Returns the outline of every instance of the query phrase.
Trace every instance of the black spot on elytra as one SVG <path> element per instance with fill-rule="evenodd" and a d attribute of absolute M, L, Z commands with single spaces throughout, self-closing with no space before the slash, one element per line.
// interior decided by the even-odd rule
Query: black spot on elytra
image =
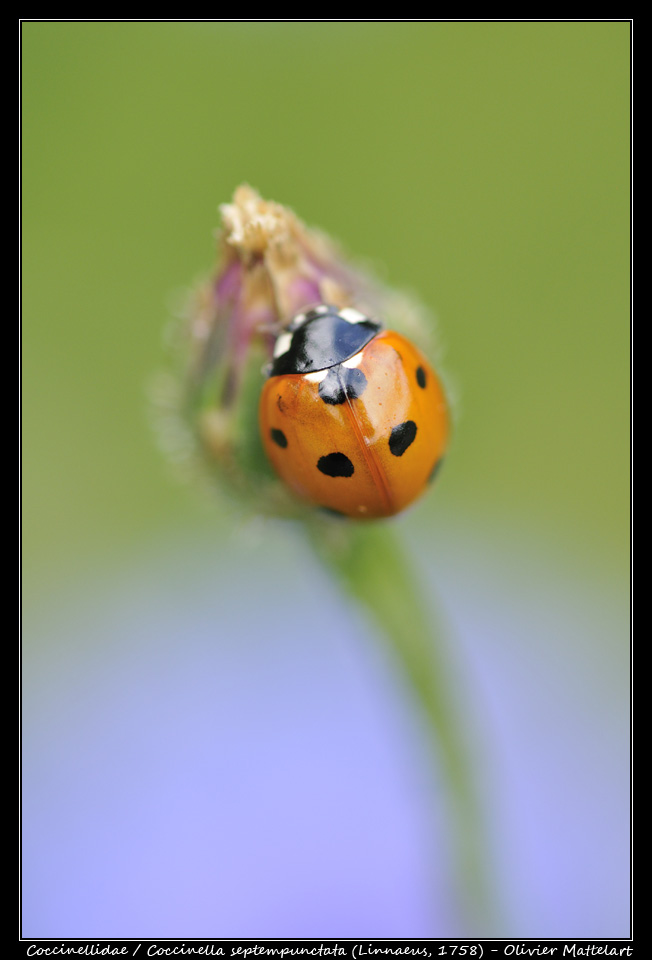
<path fill-rule="evenodd" d="M 334 452 L 320 458 L 317 464 L 317 468 L 324 474 L 331 477 L 342 477 L 347 478 L 353 475 L 354 471 L 354 465 L 347 456 L 340 452 Z"/>
<path fill-rule="evenodd" d="M 416 379 L 418 384 L 420 388 L 424 389 L 426 385 L 426 373 L 423 367 L 419 366 L 416 371 Z"/>
<path fill-rule="evenodd" d="M 417 427 L 414 421 L 408 420 L 393 428 L 389 440 L 389 444 L 390 452 L 397 457 L 402 456 L 415 439 L 417 431 Z"/>
<path fill-rule="evenodd" d="M 286 436 L 282 430 L 274 428 L 271 428 L 270 432 L 271 438 L 279 447 L 285 449 L 288 445 L 288 441 Z"/>
<path fill-rule="evenodd" d="M 431 484 L 435 480 L 444 461 L 443 457 L 437 460 L 434 465 L 427 479 L 427 483 Z"/>
<path fill-rule="evenodd" d="M 367 380 L 363 372 L 356 368 L 348 368 L 341 365 L 337 365 L 329 370 L 326 376 L 319 384 L 319 397 L 327 404 L 336 405 L 344 403 L 346 399 L 352 400 L 361 396 L 367 385 Z"/>

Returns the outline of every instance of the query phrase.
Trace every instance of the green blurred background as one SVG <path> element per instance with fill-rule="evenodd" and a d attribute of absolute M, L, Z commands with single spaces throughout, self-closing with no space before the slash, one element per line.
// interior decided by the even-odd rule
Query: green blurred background
<path fill-rule="evenodd" d="M 25 22 L 23 28 L 24 528 L 25 589 L 28 597 L 70 576 L 92 558 L 120 555 L 159 528 L 197 518 L 192 495 L 171 483 L 147 424 L 147 380 L 163 361 L 161 334 L 174 293 L 213 266 L 217 205 L 243 180 L 340 239 L 350 251 L 378 263 L 390 283 L 416 291 L 438 317 L 447 369 L 458 389 L 456 442 L 438 491 L 420 514 L 460 512 L 470 522 L 527 525 L 563 539 L 572 557 L 600 563 L 609 577 L 626 578 L 628 552 L 629 326 L 629 24 L 624 22 L 286 23 Z"/>

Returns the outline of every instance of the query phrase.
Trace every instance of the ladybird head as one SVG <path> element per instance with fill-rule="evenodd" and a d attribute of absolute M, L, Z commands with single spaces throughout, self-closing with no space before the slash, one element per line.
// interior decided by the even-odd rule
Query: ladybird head
<path fill-rule="evenodd" d="M 277 337 L 270 372 L 271 376 L 306 373 L 327 369 L 347 360 L 360 351 L 382 329 L 379 323 L 353 307 L 338 308 L 328 304 L 319 304 L 295 315 L 290 323 Z"/>

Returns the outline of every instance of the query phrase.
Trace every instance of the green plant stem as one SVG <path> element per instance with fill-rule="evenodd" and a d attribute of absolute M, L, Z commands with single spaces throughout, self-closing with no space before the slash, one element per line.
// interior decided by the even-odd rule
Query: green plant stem
<path fill-rule="evenodd" d="M 425 717 L 436 762 L 443 773 L 457 885 L 470 922 L 484 935 L 488 935 L 494 912 L 488 866 L 483 812 L 469 749 L 463 730 L 469 719 L 463 705 L 454 701 L 460 690 L 451 680 L 444 651 L 440 626 L 433 627 L 431 607 L 425 604 L 419 585 L 391 526 L 377 523 L 364 524 L 326 523 L 308 527 L 315 550 L 328 569 L 334 573 L 347 592 L 376 624 L 389 644 Z"/>

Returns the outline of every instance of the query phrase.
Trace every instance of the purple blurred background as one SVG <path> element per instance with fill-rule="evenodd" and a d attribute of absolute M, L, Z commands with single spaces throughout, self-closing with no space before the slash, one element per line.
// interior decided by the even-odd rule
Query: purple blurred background
<path fill-rule="evenodd" d="M 235 532 L 217 553 L 205 536 L 162 540 L 126 568 L 87 578 L 66 604 L 42 605 L 26 622 L 24 757 L 24 936 L 29 937 L 407 937 L 464 935 L 472 930 L 454 896 L 442 786 L 426 747 L 420 718 L 379 639 L 344 601 L 301 543 L 280 526 Z M 451 631 L 453 662 L 475 747 L 493 855 L 492 878 L 502 908 L 499 935 L 514 937 L 616 937 L 629 935 L 627 656 L 617 641 L 627 633 L 627 611 L 597 582 L 566 582 L 562 557 L 543 557 L 513 542 L 497 552 L 492 538 L 440 531 L 437 555 L 407 525 L 415 560 L 424 581 L 437 588 Z"/>

